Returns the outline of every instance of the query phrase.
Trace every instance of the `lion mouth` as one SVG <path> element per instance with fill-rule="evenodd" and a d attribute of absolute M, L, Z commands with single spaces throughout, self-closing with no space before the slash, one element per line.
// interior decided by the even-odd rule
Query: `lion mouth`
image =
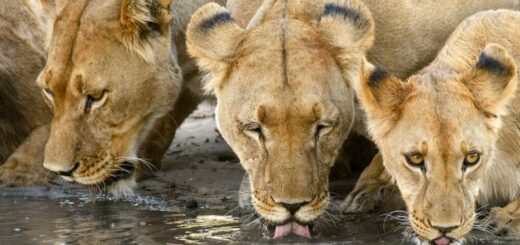
<path fill-rule="evenodd" d="M 107 186 L 109 186 L 117 182 L 125 179 L 131 176 L 132 176 L 135 171 L 135 167 L 132 163 L 128 162 L 123 162 L 117 166 L 117 169 L 108 176 L 105 180 L 100 183 L 100 185 Z"/>
<path fill-rule="evenodd" d="M 274 232 L 273 239 L 277 239 L 286 236 L 290 235 L 292 233 L 299 236 L 306 238 L 312 238 L 311 231 L 311 226 L 307 225 L 303 225 L 293 221 L 287 223 L 283 225 L 276 225 L 274 229 Z"/>
<path fill-rule="evenodd" d="M 453 244 L 453 240 L 447 237 L 440 237 L 436 239 L 435 239 L 432 241 L 431 242 L 432 245 L 446 245 Z"/>

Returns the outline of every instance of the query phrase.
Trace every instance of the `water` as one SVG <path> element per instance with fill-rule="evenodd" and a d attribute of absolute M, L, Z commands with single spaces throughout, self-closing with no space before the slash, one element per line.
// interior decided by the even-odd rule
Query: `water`
<path fill-rule="evenodd" d="M 258 225 L 244 225 L 245 219 L 229 215 L 221 210 L 203 209 L 188 211 L 179 207 L 168 207 L 153 198 L 140 197 L 125 201 L 118 201 L 84 196 L 71 198 L 56 198 L 10 197 L 2 196 L 0 200 L 0 244 L 140 244 L 217 244 L 274 243 L 261 230 Z M 321 225 L 315 239 L 307 240 L 291 236 L 275 242 L 279 243 L 361 244 L 406 244 L 393 222 L 384 222 L 381 216 L 354 218 L 345 216 L 343 221 L 334 221 L 336 225 Z M 506 241 L 480 234 L 480 244 L 518 244 L 518 241 Z"/>
<path fill-rule="evenodd" d="M 240 223 L 238 219 L 230 216 L 208 215 L 199 215 L 191 217 L 181 213 L 148 210 L 135 203 L 122 201 L 85 201 L 78 199 L 60 199 L 56 200 L 19 198 L 0 198 L 0 244 L 134 244 L 197 243 L 202 241 L 211 242 L 229 242 L 247 239 L 240 234 Z"/>
<path fill-rule="evenodd" d="M 152 205 L 142 202 L 147 199 L 128 201 L 119 201 L 87 198 L 87 197 L 56 199 L 17 197 L 0 197 L 0 244 L 155 244 L 244 243 L 248 242 L 269 243 L 270 239 L 261 232 L 258 225 L 249 225 L 247 229 L 243 224 L 244 219 L 223 214 L 217 215 L 209 213 L 219 213 L 219 210 L 202 210 L 191 212 L 160 211 L 166 209 L 157 205 Z M 365 236 L 365 241 L 388 241 L 388 244 L 402 244 L 398 234 L 381 235 L 378 229 L 358 229 L 347 231 L 337 227 L 327 233 L 319 234 L 312 242 L 334 243 L 338 241 L 351 244 L 361 244 L 359 237 Z M 302 243 L 308 241 L 295 237 L 288 237 L 282 242 L 293 242 Z M 153 201 L 147 200 L 154 204 L 158 204 Z M 166 208 L 172 210 L 176 208 Z"/>

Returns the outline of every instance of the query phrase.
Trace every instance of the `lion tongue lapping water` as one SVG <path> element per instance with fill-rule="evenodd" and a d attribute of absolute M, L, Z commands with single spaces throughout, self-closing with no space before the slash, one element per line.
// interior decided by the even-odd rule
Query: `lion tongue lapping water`
<path fill-rule="evenodd" d="M 312 237 L 309 226 L 307 225 L 303 225 L 299 224 L 296 222 L 290 222 L 284 225 L 277 225 L 275 229 L 275 232 L 273 238 L 275 239 L 286 236 L 292 233 L 297 234 L 295 235 L 301 236 L 307 238 L 312 238 Z"/>
<path fill-rule="evenodd" d="M 434 239 L 434 244 L 439 245 L 446 245 L 450 244 L 451 240 L 450 239 L 445 237 L 440 237 L 442 238 L 439 238 L 435 240 Z"/>
<path fill-rule="evenodd" d="M 246 29 L 240 28 L 226 9 L 216 4 L 205 5 L 194 14 L 187 29 L 187 44 L 190 54 L 195 57 L 201 69 L 207 73 L 205 87 L 209 91 L 214 92 L 217 98 L 216 118 L 219 131 L 237 155 L 249 178 L 251 201 L 256 212 L 269 223 L 279 224 L 288 221 L 311 225 L 324 213 L 329 202 L 328 175 L 338 152 L 352 125 L 354 110 L 354 102 L 355 96 L 349 86 L 350 76 L 360 69 L 361 62 L 347 62 L 346 66 L 339 67 L 334 51 L 343 44 L 356 51 L 354 55 L 362 56 L 362 50 L 366 49 L 373 38 L 373 26 L 369 11 L 358 3 L 331 4 L 328 8 L 363 17 L 351 20 L 326 8 L 328 1 L 308 1 L 267 1 L 265 16 L 259 24 Z M 291 223 L 276 227 L 275 238 L 292 233 L 310 238 L 310 227 Z"/>

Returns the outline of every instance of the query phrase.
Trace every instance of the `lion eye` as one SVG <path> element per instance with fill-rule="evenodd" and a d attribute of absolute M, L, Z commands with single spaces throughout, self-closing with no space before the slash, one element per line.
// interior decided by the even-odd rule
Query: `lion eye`
<path fill-rule="evenodd" d="M 85 105 L 85 111 L 86 113 L 90 112 L 93 106 L 97 108 L 98 107 L 102 105 L 106 99 L 106 92 L 104 91 L 97 95 L 87 95 Z"/>
<path fill-rule="evenodd" d="M 464 161 L 464 165 L 465 167 L 469 167 L 474 165 L 478 163 L 480 159 L 480 154 L 476 152 L 471 152 L 465 156 Z"/>
<path fill-rule="evenodd" d="M 422 155 L 423 154 L 417 153 L 410 153 L 412 154 L 408 154 L 405 156 L 408 164 L 415 167 L 424 167 L 424 159 Z"/>
<path fill-rule="evenodd" d="M 260 125 L 257 123 L 248 123 L 243 126 L 243 130 L 248 133 L 251 133 L 257 136 L 261 139 L 265 138 L 264 137 L 264 134 L 262 129 Z"/>
<path fill-rule="evenodd" d="M 44 91 L 43 92 L 46 98 L 52 101 L 54 97 L 54 95 L 52 91 L 50 89 L 46 88 L 42 90 Z"/>
<path fill-rule="evenodd" d="M 322 122 L 318 124 L 316 128 L 316 138 L 320 138 L 319 137 L 324 135 L 330 132 L 333 128 L 333 124 L 329 122 Z"/>

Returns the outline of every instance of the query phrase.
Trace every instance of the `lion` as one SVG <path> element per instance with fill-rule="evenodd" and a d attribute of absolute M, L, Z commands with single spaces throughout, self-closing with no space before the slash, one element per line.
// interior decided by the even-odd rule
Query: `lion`
<path fill-rule="evenodd" d="M 518 126 L 520 122 L 520 99 L 518 87 L 518 65 L 520 61 L 520 12 L 508 10 L 492 10 L 476 14 L 463 21 L 450 37 L 433 62 L 417 73 L 404 81 L 367 62 L 364 66 L 362 78 L 353 85 L 367 116 L 367 126 L 382 155 L 382 159 L 374 161 L 371 167 L 374 177 L 385 171 L 376 166 L 382 163 L 389 177 L 366 179 L 360 182 L 388 179 L 394 180 L 406 205 L 408 213 L 407 223 L 413 228 L 413 237 L 417 244 L 433 244 L 442 245 L 462 243 L 470 230 L 483 226 L 477 222 L 476 204 L 487 206 L 507 206 L 493 208 L 487 220 L 488 224 L 492 223 L 500 233 L 504 231 L 513 236 L 520 237 L 520 175 L 519 164 L 520 136 Z"/>
<path fill-rule="evenodd" d="M 46 183 L 55 176 L 48 171 L 43 170 L 42 166 L 66 180 L 93 187 L 118 195 L 131 195 L 137 179 L 148 175 L 151 170 L 160 169 L 161 158 L 169 146 L 178 126 L 196 107 L 203 98 L 197 76 L 183 46 L 183 33 L 190 15 L 199 6 L 208 2 L 203 0 L 193 1 L 143 0 L 82 0 L 78 1 L 15 1 L 8 3 L 11 8 L 23 14 L 21 18 L 3 8 L 2 16 L 8 16 L 20 26 L 11 26 L 11 21 L 5 24 L 11 31 L 6 34 L 2 44 L 19 53 L 32 52 L 33 56 L 15 55 L 5 57 L 8 71 L 13 70 L 14 75 L 1 80 L 2 93 L 10 93 L 0 108 L 5 108 L 8 121 L 0 121 L 0 128 L 16 129 L 0 131 L 2 139 L 6 139 L 0 149 L 3 158 L 9 157 L 0 168 L 0 179 L 3 186 L 22 186 Z M 181 66 L 186 67 L 186 72 L 181 71 Z M 16 77 L 19 73 L 27 76 Z M 12 94 L 20 90 L 20 95 Z"/>
<path fill-rule="evenodd" d="M 238 157 L 251 181 L 242 186 L 250 186 L 252 203 L 257 213 L 274 227 L 274 238 L 293 232 L 306 237 L 312 236 L 312 226 L 321 217 L 329 203 L 328 176 L 342 144 L 351 130 L 365 134 L 363 113 L 357 103 L 351 84 L 361 78 L 361 69 L 365 57 L 403 76 L 433 59 L 441 44 L 461 20 L 478 10 L 499 7 L 517 7 L 517 1 L 467 1 L 463 2 L 443 1 L 422 1 L 418 3 L 408 1 L 398 4 L 385 1 L 333 1 L 259 0 L 237 1 L 230 0 L 227 5 L 231 12 L 215 4 L 205 5 L 193 15 L 187 30 L 188 51 L 197 61 L 200 68 L 207 73 L 204 84 L 205 89 L 217 97 L 216 117 L 219 130 Z M 400 62 L 414 56 L 414 62 Z M 445 5 L 454 5 L 447 9 Z"/>

